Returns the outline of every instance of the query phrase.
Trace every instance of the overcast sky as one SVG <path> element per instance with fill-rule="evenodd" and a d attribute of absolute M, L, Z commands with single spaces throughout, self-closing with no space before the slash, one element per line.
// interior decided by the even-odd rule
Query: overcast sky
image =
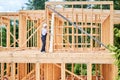
<path fill-rule="evenodd" d="M 27 6 L 24 4 L 28 2 L 28 0 L 0 0 L 0 12 L 10 12 L 11 10 L 11 12 L 15 11 L 19 11 L 22 7 L 23 6 Z M 48 0 L 51 1 L 63 1 L 61 0 Z"/>
<path fill-rule="evenodd" d="M 24 4 L 28 2 L 28 0 L 0 0 L 0 12 L 9 12 L 20 11 L 18 10 L 23 9 L 21 8 L 27 6 Z M 51 1 L 65 1 L 63 0 L 48 0 Z M 93 1 L 95 0 L 90 0 Z"/>
<path fill-rule="evenodd" d="M 12 11 L 16 11 L 20 10 L 22 6 L 25 6 L 25 2 L 26 4 L 28 0 L 0 0 L 0 12 L 6 12 L 10 11 L 8 12 Z"/>

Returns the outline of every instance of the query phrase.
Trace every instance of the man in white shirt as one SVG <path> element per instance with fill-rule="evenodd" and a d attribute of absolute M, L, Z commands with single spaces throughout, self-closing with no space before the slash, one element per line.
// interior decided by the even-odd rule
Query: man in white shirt
<path fill-rule="evenodd" d="M 46 41 L 47 31 L 47 24 L 45 24 L 47 23 L 43 24 L 43 27 L 41 31 L 41 34 L 42 46 L 41 52 L 45 52 Z"/>

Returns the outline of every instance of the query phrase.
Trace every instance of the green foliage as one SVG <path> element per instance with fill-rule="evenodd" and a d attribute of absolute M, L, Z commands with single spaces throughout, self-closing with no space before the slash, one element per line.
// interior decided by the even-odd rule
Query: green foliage
<path fill-rule="evenodd" d="M 120 24 L 116 24 L 115 26 L 114 24 L 114 45 L 120 49 Z"/>
<path fill-rule="evenodd" d="M 120 24 L 115 24 L 114 27 L 114 46 L 109 46 L 111 45 L 108 46 L 110 51 L 113 52 L 115 52 L 114 56 L 115 60 L 115 63 L 118 68 L 118 75 L 116 79 L 116 80 L 120 80 Z"/>
<path fill-rule="evenodd" d="M 0 28 L 2 29 L 2 46 L 5 47 L 6 47 L 6 31 L 5 27 Z"/>
<path fill-rule="evenodd" d="M 120 10 L 120 0 L 114 0 L 114 9 L 119 10 Z"/>
<path fill-rule="evenodd" d="M 108 46 L 110 51 L 113 52 L 115 52 L 115 54 L 113 55 L 116 60 L 115 59 L 115 64 L 116 64 L 118 68 L 118 72 L 117 75 L 118 73 L 116 80 L 120 80 L 120 49 L 114 46 L 109 46 L 111 45 Z"/>
<path fill-rule="evenodd" d="M 27 5 L 27 8 L 25 9 L 29 10 L 33 10 L 34 8 L 34 7 L 33 3 L 34 5 L 33 0 L 28 0 L 28 3 L 24 3 Z"/>
<path fill-rule="evenodd" d="M 45 9 L 45 1 L 47 0 L 33 0 L 33 5 L 35 10 L 41 9 Z"/>
<path fill-rule="evenodd" d="M 45 9 L 45 2 L 49 0 L 28 0 L 28 3 L 24 3 L 28 6 L 27 7 L 26 9 L 29 10 L 37 10 L 41 9 L 41 10 Z"/>
<path fill-rule="evenodd" d="M 67 1 L 88 1 L 86 0 L 64 0 Z"/>
<path fill-rule="evenodd" d="M 87 65 L 85 64 L 75 64 L 74 67 L 74 73 L 78 75 L 87 75 Z"/>

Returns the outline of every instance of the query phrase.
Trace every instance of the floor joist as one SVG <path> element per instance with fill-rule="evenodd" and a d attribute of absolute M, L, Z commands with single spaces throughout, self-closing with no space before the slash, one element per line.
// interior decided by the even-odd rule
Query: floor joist
<path fill-rule="evenodd" d="M 19 63 L 37 63 L 35 62 L 44 63 L 90 63 L 95 64 L 93 63 L 98 64 L 112 64 L 114 63 L 113 54 L 114 53 L 104 52 L 103 51 L 99 52 L 100 51 L 92 52 L 93 51 L 89 52 L 71 53 L 64 52 L 48 53 L 42 53 L 38 50 L 23 50 L 19 51 L 12 51 L 14 52 L 10 51 L 11 52 L 7 51 L 0 52 L 1 53 L 0 56 L 0 62 L 7 63 L 12 63 L 10 62 Z"/>

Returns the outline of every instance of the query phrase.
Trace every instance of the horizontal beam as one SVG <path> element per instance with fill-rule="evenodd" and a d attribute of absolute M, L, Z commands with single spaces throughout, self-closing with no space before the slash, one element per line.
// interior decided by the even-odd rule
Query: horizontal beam
<path fill-rule="evenodd" d="M 114 20 L 113 18 L 114 24 L 120 24 L 120 15 L 119 17 L 120 13 L 120 10 L 114 10 Z M 19 13 L 17 12 L 0 12 L 0 16 L 4 16 L 2 17 L 9 16 L 7 17 L 14 16 L 19 16 Z M 28 11 L 30 10 L 26 11 L 20 11 L 20 13 L 44 13 L 46 12 L 43 10 L 35 10 L 35 12 L 33 11 Z M 103 10 L 105 14 L 109 13 L 109 11 L 107 10 Z M 99 13 L 101 11 L 99 10 L 95 10 L 94 13 Z M 79 10 L 75 9 L 74 10 L 76 11 L 74 11 L 77 15 L 77 12 L 75 12 Z M 63 15 L 66 15 L 68 12 L 65 13 L 65 11 Z M 61 11 L 59 12 L 64 12 L 62 11 Z M 41 11 L 42 11 L 43 12 L 41 12 Z"/>
<path fill-rule="evenodd" d="M 113 4 L 113 1 L 100 1 L 102 2 L 98 1 L 70 1 L 64 2 L 66 1 L 63 2 L 59 1 L 61 2 L 57 1 L 55 2 L 51 1 L 53 2 L 47 2 L 44 4 L 49 5 L 75 5 L 88 4 Z"/>
<path fill-rule="evenodd" d="M 0 16 L 18 16 L 18 12 L 0 12 Z"/>
<path fill-rule="evenodd" d="M 31 13 L 29 14 L 40 13 L 38 14 L 43 13 L 45 14 L 45 10 L 22 10 L 18 12 L 21 13 Z"/>
<path fill-rule="evenodd" d="M 44 63 L 85 63 L 100 64 L 113 64 L 114 62 L 113 56 L 112 58 L 113 53 L 105 52 L 98 52 L 100 51 L 92 52 L 88 52 L 84 53 L 86 52 L 76 53 L 65 52 L 51 53 L 42 53 L 38 50 L 22 50 L 24 51 L 20 50 L 22 51 L 15 51 L 11 52 L 5 51 L 0 52 L 0 62 L 3 63 L 12 63 L 10 62 L 19 63 L 37 63 L 35 62 Z"/>

